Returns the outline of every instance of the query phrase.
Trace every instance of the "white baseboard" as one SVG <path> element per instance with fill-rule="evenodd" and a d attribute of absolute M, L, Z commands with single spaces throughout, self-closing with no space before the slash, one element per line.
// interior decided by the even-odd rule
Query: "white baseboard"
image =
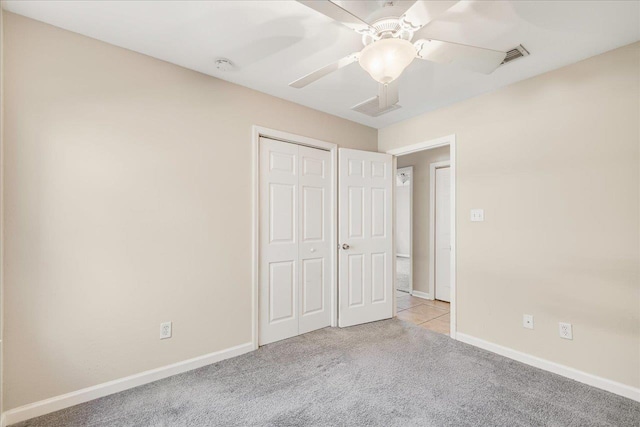
<path fill-rule="evenodd" d="M 411 295 L 416 297 L 429 300 L 433 300 L 434 298 L 428 293 L 423 292 L 414 290 L 414 291 L 411 292 Z"/>
<path fill-rule="evenodd" d="M 509 358 L 574 380 L 607 391 L 640 402 L 640 389 L 591 374 L 563 365 L 518 351 L 513 349 L 489 342 L 472 336 L 457 332 L 456 339 L 463 342 L 492 352 Z"/>
<path fill-rule="evenodd" d="M 2 427 L 43 415 L 95 399 L 136 387 L 178 374 L 195 369 L 217 362 L 244 354 L 254 350 L 254 343 L 246 343 L 234 347 L 143 372 L 86 388 L 26 405 L 6 411 L 2 415 Z"/>

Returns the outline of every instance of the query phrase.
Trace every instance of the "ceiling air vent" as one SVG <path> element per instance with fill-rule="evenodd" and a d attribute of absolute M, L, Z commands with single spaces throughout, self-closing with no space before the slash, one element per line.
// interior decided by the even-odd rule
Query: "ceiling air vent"
<path fill-rule="evenodd" d="M 523 45 L 520 45 L 508 51 L 505 58 L 501 64 L 502 65 L 506 64 L 515 60 L 519 58 L 524 57 L 529 55 L 529 53 Z"/>
<path fill-rule="evenodd" d="M 401 106 L 397 104 L 392 105 L 382 109 L 379 106 L 379 101 L 377 96 L 352 107 L 352 110 L 372 117 L 376 117 L 401 108 Z"/>

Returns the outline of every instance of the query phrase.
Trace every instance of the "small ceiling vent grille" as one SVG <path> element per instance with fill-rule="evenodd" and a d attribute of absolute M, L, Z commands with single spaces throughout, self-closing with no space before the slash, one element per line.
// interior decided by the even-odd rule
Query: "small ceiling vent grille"
<path fill-rule="evenodd" d="M 381 109 L 379 106 L 379 101 L 377 96 L 352 107 L 352 110 L 373 117 L 377 117 L 395 110 L 396 110 L 402 107 L 397 104 L 392 105 L 388 107 Z"/>
<path fill-rule="evenodd" d="M 501 64 L 502 65 L 506 64 L 515 60 L 529 55 L 529 53 L 523 45 L 520 45 L 515 48 L 508 51 L 505 58 Z"/>

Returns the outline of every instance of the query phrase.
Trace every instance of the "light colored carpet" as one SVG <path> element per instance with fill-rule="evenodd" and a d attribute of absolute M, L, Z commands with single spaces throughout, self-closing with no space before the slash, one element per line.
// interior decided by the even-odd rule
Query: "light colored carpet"
<path fill-rule="evenodd" d="M 410 292 L 410 258 L 400 257 L 396 257 L 396 289 L 400 291 L 406 292 Z"/>
<path fill-rule="evenodd" d="M 393 319 L 344 329 L 328 328 L 262 347 L 258 351 L 57 412 L 18 425 L 25 426 L 290 426 L 636 426 L 640 425 L 640 403 L 635 402 L 473 347 L 399 320 Z"/>

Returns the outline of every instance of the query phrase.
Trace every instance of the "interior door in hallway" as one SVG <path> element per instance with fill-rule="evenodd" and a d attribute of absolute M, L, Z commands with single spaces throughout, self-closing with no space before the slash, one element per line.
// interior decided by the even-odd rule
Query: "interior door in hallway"
<path fill-rule="evenodd" d="M 331 270 L 330 255 L 331 157 L 329 152 L 260 137 L 260 176 L 259 319 L 259 345 L 266 344 L 330 325 L 331 319 Z"/>
<path fill-rule="evenodd" d="M 435 246 L 435 299 L 450 302 L 451 244 L 451 204 L 450 191 L 451 187 L 450 180 L 450 167 L 436 168 L 435 175 Z"/>
<path fill-rule="evenodd" d="M 339 149 L 339 194 L 338 223 L 340 248 L 339 253 L 339 326 L 344 327 L 393 317 L 393 290 L 392 191 L 393 179 L 392 156 L 387 154 L 347 149 Z"/>

